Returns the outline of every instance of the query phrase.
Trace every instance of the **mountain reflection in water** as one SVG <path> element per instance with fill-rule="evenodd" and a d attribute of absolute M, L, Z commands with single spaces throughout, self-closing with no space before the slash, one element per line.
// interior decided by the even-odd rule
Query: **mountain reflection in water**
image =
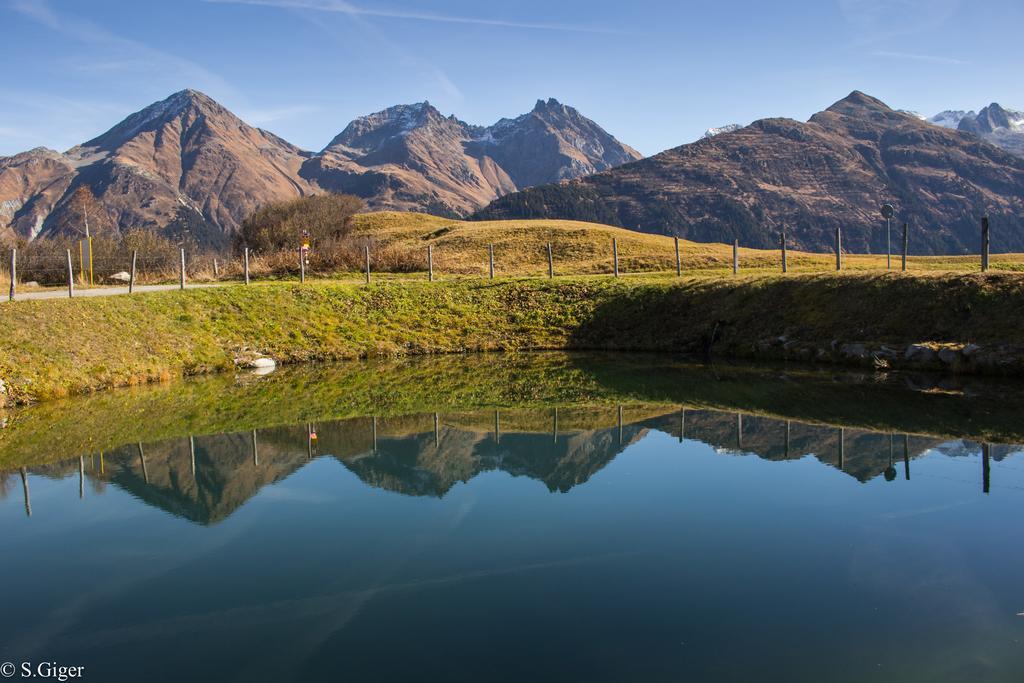
<path fill-rule="evenodd" d="M 368 417 L 126 445 L 109 451 L 0 474 L 0 498 L 21 492 L 30 513 L 30 476 L 53 478 L 80 477 L 80 494 L 102 494 L 109 484 L 128 492 L 141 502 L 202 525 L 214 524 L 229 517 L 262 489 L 284 479 L 316 459 L 334 458 L 368 486 L 403 495 L 443 497 L 453 486 L 494 470 L 540 481 L 553 493 L 564 493 L 587 482 L 630 446 L 658 431 L 679 440 L 702 442 L 726 457 L 755 457 L 774 462 L 810 457 L 863 483 L 878 477 L 910 479 L 914 460 L 933 451 L 952 457 L 982 455 L 982 492 L 989 491 L 992 465 L 1022 448 L 1011 444 L 991 444 L 805 423 L 720 411 L 633 405 L 616 407 L 490 410 L 453 414 L 423 414 L 385 418 Z"/>
<path fill-rule="evenodd" d="M 49 661 L 85 666 L 85 679 L 103 681 L 498 681 L 548 680 L 879 681 L 1017 681 L 1024 662 L 1023 548 L 1016 542 L 1024 497 L 1024 396 L 1019 383 L 968 378 L 813 371 L 776 366 L 695 366 L 666 355 L 495 354 L 286 368 L 267 376 L 227 375 L 48 403 L 0 415 L 0 530 L 5 542 L 0 578 L 8 589 L 0 616 L 0 662 Z"/>

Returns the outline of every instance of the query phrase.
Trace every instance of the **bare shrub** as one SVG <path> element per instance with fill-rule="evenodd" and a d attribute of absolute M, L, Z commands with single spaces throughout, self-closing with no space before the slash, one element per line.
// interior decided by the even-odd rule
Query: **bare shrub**
<path fill-rule="evenodd" d="M 352 216 L 364 209 L 366 205 L 361 198 L 352 195 L 334 194 L 319 194 L 292 200 L 264 205 L 244 221 L 235 241 L 236 250 L 246 247 L 259 254 L 298 248 L 307 239 L 315 249 L 328 249 L 331 242 L 344 238 L 350 232 Z"/>

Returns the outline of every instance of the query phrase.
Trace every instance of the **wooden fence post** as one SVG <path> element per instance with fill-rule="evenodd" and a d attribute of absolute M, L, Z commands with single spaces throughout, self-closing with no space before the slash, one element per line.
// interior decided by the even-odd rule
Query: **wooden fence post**
<path fill-rule="evenodd" d="M 835 231 L 835 243 L 836 265 L 836 270 L 839 271 L 842 269 L 842 256 L 841 233 L 841 228 L 837 227 Z"/>
<path fill-rule="evenodd" d="M 786 233 L 785 228 L 783 228 L 781 232 L 780 243 L 781 241 L 781 265 L 783 274 L 788 272 L 788 261 L 787 252 Z"/>
<path fill-rule="evenodd" d="M 433 271 L 432 245 L 428 245 L 427 249 L 428 267 L 428 281 L 432 282 L 434 280 Z"/>
<path fill-rule="evenodd" d="M 300 247 L 299 251 L 300 279 L 300 283 L 305 283 L 305 255 L 304 250 Z"/>
<path fill-rule="evenodd" d="M 180 289 L 183 290 L 185 289 L 186 276 L 185 271 L 185 252 L 184 248 L 180 248 Z"/>
<path fill-rule="evenodd" d="M 246 285 L 250 284 L 250 251 L 248 247 L 244 247 L 244 284 Z"/>
<path fill-rule="evenodd" d="M 738 243 L 738 239 L 735 239 L 733 246 L 733 274 L 737 274 L 739 270 L 739 260 Z"/>
<path fill-rule="evenodd" d="M 366 284 L 369 284 L 371 280 L 371 269 L 370 256 L 369 245 L 364 246 L 365 260 L 365 278 Z"/>
<path fill-rule="evenodd" d="M 553 257 L 552 246 L 550 242 L 547 245 L 548 267 L 548 273 L 549 279 L 553 278 Z"/>
<path fill-rule="evenodd" d="M 489 244 L 488 247 L 489 269 L 489 279 L 494 279 L 494 257 L 493 244 Z"/>
<path fill-rule="evenodd" d="M 891 218 L 887 217 L 886 220 L 886 227 L 887 249 L 887 270 L 891 270 Z"/>
<path fill-rule="evenodd" d="M 990 236 L 989 219 L 987 215 L 982 218 L 982 242 L 981 265 L 982 273 L 989 269 L 990 243 Z"/>
<path fill-rule="evenodd" d="M 902 270 L 904 273 L 907 269 L 908 247 L 908 223 L 904 222 L 903 226 L 902 255 Z"/>
<path fill-rule="evenodd" d="M 72 260 L 71 253 L 71 249 L 66 249 L 67 263 L 67 277 L 69 298 L 74 297 L 74 281 Z"/>
<path fill-rule="evenodd" d="M 619 263 L 618 256 L 617 239 L 613 237 L 613 267 L 614 277 L 619 277 Z"/>
<path fill-rule="evenodd" d="M 679 237 L 675 235 L 674 240 L 675 255 L 676 263 L 676 272 L 677 276 L 681 276 L 681 265 L 680 244 Z"/>
<path fill-rule="evenodd" d="M 134 285 L 136 277 L 137 267 L 137 250 L 133 250 L 132 255 L 131 266 L 129 276 L 129 285 L 128 290 L 129 294 L 133 293 Z"/>
<path fill-rule="evenodd" d="M 17 267 L 17 248 L 11 250 L 10 263 L 10 281 L 9 300 L 14 301 L 16 293 Z"/>
<path fill-rule="evenodd" d="M 219 277 L 219 266 L 218 259 L 214 257 L 213 262 L 215 280 L 220 278 Z"/>

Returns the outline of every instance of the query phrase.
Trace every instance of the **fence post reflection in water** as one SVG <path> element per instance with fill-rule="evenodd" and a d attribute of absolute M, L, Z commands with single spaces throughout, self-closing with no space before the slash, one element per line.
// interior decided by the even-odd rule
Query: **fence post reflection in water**
<path fill-rule="evenodd" d="M 84 498 L 84 456 L 79 456 L 79 498 L 82 499 Z"/>
<path fill-rule="evenodd" d="M 435 412 L 433 415 L 433 420 L 434 442 L 435 448 L 439 447 L 439 414 Z"/>
<path fill-rule="evenodd" d="M 982 463 L 983 493 L 988 494 L 990 490 L 990 444 L 986 443 L 982 443 Z"/>
<path fill-rule="evenodd" d="M 786 419 L 785 424 L 785 428 L 784 451 L 785 459 L 789 460 L 790 454 L 791 426 L 791 421 Z"/>
<path fill-rule="evenodd" d="M 500 421 L 499 410 L 496 409 L 494 412 L 494 429 L 495 443 L 500 445 Z"/>
<path fill-rule="evenodd" d="M 372 444 L 372 452 L 375 453 L 378 451 L 378 438 L 377 419 L 376 415 L 371 418 Z"/>
<path fill-rule="evenodd" d="M 145 483 L 148 484 L 149 482 L 148 472 L 142 443 L 140 441 L 137 446 L 142 471 Z"/>
<path fill-rule="evenodd" d="M 253 429 L 251 435 L 251 439 L 253 462 L 254 467 L 259 465 L 258 452 L 257 437 L 257 433 L 255 429 Z"/>
<path fill-rule="evenodd" d="M 558 409 L 556 406 L 553 410 L 553 428 L 552 426 L 553 443 L 557 443 L 558 439 Z"/>
<path fill-rule="evenodd" d="M 679 442 L 682 443 L 685 438 L 685 430 L 686 408 L 682 407 L 680 410 L 679 431 Z"/>
<path fill-rule="evenodd" d="M 618 442 L 621 447 L 623 440 L 623 407 L 620 405 L 618 408 Z"/>
<path fill-rule="evenodd" d="M 842 471 L 844 468 L 844 448 L 845 432 L 845 428 L 841 427 L 839 429 L 838 458 L 838 468 Z"/>
<path fill-rule="evenodd" d="M 741 413 L 736 413 L 736 446 L 738 450 L 742 450 L 743 447 L 742 442 L 743 422 Z"/>
<path fill-rule="evenodd" d="M 903 451 L 903 455 L 905 470 L 905 480 L 910 481 L 910 472 L 909 449 L 909 435 L 904 434 Z"/>
<path fill-rule="evenodd" d="M 195 480 L 196 474 L 196 466 L 195 447 L 195 443 L 194 436 L 190 436 L 189 439 L 190 464 L 191 470 L 191 474 Z"/>
<path fill-rule="evenodd" d="M 28 480 L 27 469 L 23 466 L 20 470 L 20 473 L 23 489 L 24 506 L 27 517 L 31 517 L 32 513 L 31 507 L 29 485 Z"/>

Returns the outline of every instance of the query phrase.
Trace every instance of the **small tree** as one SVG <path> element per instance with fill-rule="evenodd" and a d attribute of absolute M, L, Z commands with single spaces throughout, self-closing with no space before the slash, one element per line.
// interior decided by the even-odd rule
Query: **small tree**
<path fill-rule="evenodd" d="M 315 245 L 338 241 L 346 236 L 351 228 L 352 217 L 366 207 L 361 198 L 352 195 L 334 194 L 320 194 L 288 201 L 269 204 L 262 207 L 245 220 L 236 239 L 236 247 L 247 247 L 258 252 L 269 252 L 277 250 L 298 248 L 307 237 Z"/>
<path fill-rule="evenodd" d="M 79 185 L 65 202 L 64 209 L 59 215 L 57 226 L 59 232 L 81 236 L 88 234 L 92 236 L 108 235 L 113 232 L 111 222 L 106 211 L 87 185 Z"/>

